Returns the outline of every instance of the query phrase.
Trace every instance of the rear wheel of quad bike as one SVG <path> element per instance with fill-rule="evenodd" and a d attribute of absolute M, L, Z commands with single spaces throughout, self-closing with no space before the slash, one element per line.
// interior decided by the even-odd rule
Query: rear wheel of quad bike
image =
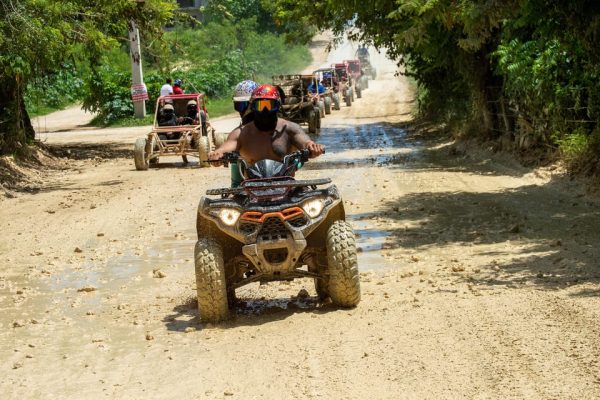
<path fill-rule="evenodd" d="M 198 138 L 199 142 L 198 144 L 199 160 L 199 166 L 202 167 L 207 167 L 209 166 L 208 159 L 208 155 L 210 151 L 210 146 L 209 141 L 207 136 L 202 136 Z"/>
<path fill-rule="evenodd" d="M 348 107 L 352 105 L 352 99 L 351 94 L 349 89 L 348 89 L 344 97 L 345 97 L 345 102 Z"/>
<path fill-rule="evenodd" d="M 320 114 L 320 118 L 324 118 L 326 113 L 325 109 L 325 105 L 323 100 L 319 100 L 318 105 L 319 112 Z"/>
<path fill-rule="evenodd" d="M 340 104 L 340 97 L 338 94 L 334 94 L 333 97 L 333 109 L 335 110 L 339 110 L 341 109 Z"/>
<path fill-rule="evenodd" d="M 331 97 L 326 97 L 324 98 L 325 114 L 331 114 L 332 102 L 332 101 Z"/>
<path fill-rule="evenodd" d="M 195 268 L 198 308 L 201 321 L 205 323 L 210 322 L 217 322 L 225 320 L 229 318 L 229 311 L 227 290 L 222 248 L 217 242 L 211 239 L 202 239 L 197 241 L 195 248 Z"/>
<path fill-rule="evenodd" d="M 344 307 L 354 307 L 360 302 L 361 296 L 355 237 L 354 233 L 350 225 L 345 221 L 337 221 L 332 224 L 327 233 L 327 240 L 326 244 L 327 248 L 328 274 L 327 291 L 334 304 Z"/>
<path fill-rule="evenodd" d="M 317 133 L 317 128 L 318 130 L 317 123 L 317 118 L 319 115 L 318 111 L 315 110 L 315 108 L 311 108 L 308 114 L 308 132 L 313 134 Z"/>
<path fill-rule="evenodd" d="M 134 161 L 136 170 L 147 170 L 149 167 L 149 161 L 146 154 L 146 145 L 147 139 L 143 138 L 138 138 L 135 143 L 134 148 Z"/>

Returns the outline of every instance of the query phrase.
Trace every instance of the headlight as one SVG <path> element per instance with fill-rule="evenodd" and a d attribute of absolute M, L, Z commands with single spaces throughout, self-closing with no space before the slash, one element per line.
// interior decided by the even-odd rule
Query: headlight
<path fill-rule="evenodd" d="M 240 216 L 240 212 L 234 209 L 226 208 L 223 209 L 219 211 L 219 217 L 224 224 L 228 226 L 233 226 L 237 221 Z"/>
<path fill-rule="evenodd" d="M 302 205 L 303 210 L 312 218 L 314 218 L 320 215 L 321 211 L 323 210 L 324 204 L 322 200 L 318 199 L 314 200 L 312 200 L 308 201 Z"/>

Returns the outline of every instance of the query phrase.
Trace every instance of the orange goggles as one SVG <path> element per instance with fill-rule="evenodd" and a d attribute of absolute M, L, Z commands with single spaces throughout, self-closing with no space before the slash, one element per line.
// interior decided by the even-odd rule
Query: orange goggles
<path fill-rule="evenodd" d="M 260 112 L 266 111 L 271 112 L 275 112 L 279 110 L 279 103 L 277 100 L 271 99 L 258 99 L 253 101 L 252 105 L 252 109 L 255 111 Z"/>

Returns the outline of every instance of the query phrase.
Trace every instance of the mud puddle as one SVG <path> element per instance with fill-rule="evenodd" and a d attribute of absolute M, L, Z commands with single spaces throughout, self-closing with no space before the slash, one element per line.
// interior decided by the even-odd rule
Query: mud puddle
<path fill-rule="evenodd" d="M 357 246 L 359 250 L 358 259 L 359 269 L 363 271 L 390 267 L 394 264 L 384 258 L 381 252 L 385 243 L 386 238 L 392 234 L 390 232 L 374 227 L 371 221 L 363 219 L 357 216 L 350 216 L 348 219 L 353 227 L 357 240 Z"/>

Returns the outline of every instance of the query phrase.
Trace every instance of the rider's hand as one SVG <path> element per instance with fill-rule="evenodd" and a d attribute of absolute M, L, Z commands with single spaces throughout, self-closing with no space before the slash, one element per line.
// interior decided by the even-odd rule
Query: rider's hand
<path fill-rule="evenodd" d="M 208 156 L 209 160 L 218 160 L 222 159 L 224 155 L 223 152 L 217 149 L 218 150 L 211 151 Z M 221 165 L 225 165 L 221 163 L 211 163 L 211 165 L 216 166 Z"/>
<path fill-rule="evenodd" d="M 312 141 L 309 141 L 304 148 L 310 150 L 311 153 L 310 158 L 314 158 L 319 156 L 325 153 L 325 147 Z"/>

